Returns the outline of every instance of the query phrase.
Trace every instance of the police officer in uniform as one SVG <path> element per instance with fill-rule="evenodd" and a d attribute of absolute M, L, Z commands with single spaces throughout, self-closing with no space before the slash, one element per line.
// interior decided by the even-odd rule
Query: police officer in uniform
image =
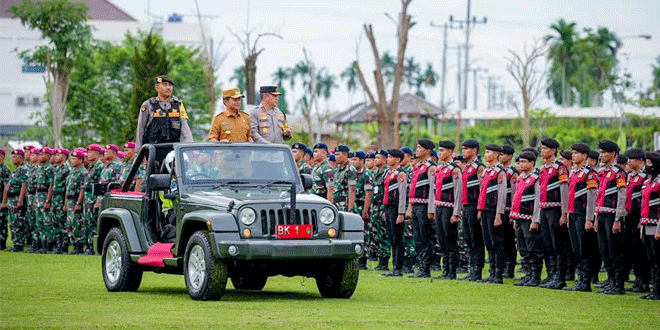
<path fill-rule="evenodd" d="M 404 157 L 404 153 L 398 149 L 389 149 L 388 154 L 387 163 L 390 168 L 385 177 L 383 203 L 385 210 L 385 223 L 389 240 L 392 246 L 393 266 L 393 270 L 388 273 L 382 274 L 382 276 L 403 276 L 404 250 L 403 238 L 404 224 L 404 217 L 406 208 L 407 176 L 400 167 L 400 162 Z"/>
<path fill-rule="evenodd" d="M 479 142 L 473 139 L 468 139 L 462 143 L 463 158 L 465 159 L 465 166 L 462 172 L 462 196 L 463 212 L 462 216 L 463 224 L 463 231 L 469 253 L 470 265 L 469 274 L 463 279 L 473 281 L 481 280 L 485 254 L 484 247 L 483 235 L 477 213 L 477 204 L 479 196 L 479 190 L 481 177 L 484 171 L 484 165 L 478 160 Z"/>
<path fill-rule="evenodd" d="M 505 230 L 505 238 L 504 245 L 507 267 L 504 276 L 506 278 L 514 278 L 515 276 L 514 272 L 517 261 L 516 236 L 516 232 L 513 225 L 513 221 L 509 219 L 509 215 L 511 206 L 511 200 L 513 193 L 515 190 L 515 183 L 519 174 L 517 169 L 512 164 L 512 159 L 515 151 L 514 146 L 507 144 L 501 146 L 502 148 L 502 153 L 500 154 L 499 161 L 506 174 L 507 184 L 507 193 L 505 211 L 503 222 L 506 227 Z"/>
<path fill-rule="evenodd" d="M 646 295 L 640 297 L 641 299 L 654 300 L 660 300 L 660 228 L 659 224 L 660 210 L 660 203 L 658 203 L 660 196 L 660 154 L 655 152 L 646 154 L 647 160 L 652 164 L 647 168 L 648 176 L 643 185 L 642 190 L 642 194 L 640 224 L 640 228 L 643 238 L 649 263 L 651 276 L 651 281 L 653 285 L 653 291 Z"/>
<path fill-rule="evenodd" d="M 154 86 L 159 96 L 150 98 L 142 104 L 138 118 L 138 124 L 136 136 L 136 149 L 139 150 L 144 143 L 154 143 L 193 142 L 192 134 L 187 121 L 188 117 L 183 103 L 177 98 L 172 96 L 174 84 L 173 80 L 164 74 L 156 78 Z M 156 159 L 159 163 L 166 156 L 167 150 L 156 155 Z"/>
<path fill-rule="evenodd" d="M 241 101 L 244 97 L 238 88 L 231 88 L 223 91 L 223 100 L 226 110 L 220 113 L 214 117 L 208 137 L 209 141 L 232 142 L 253 142 L 250 124 L 250 117 L 246 112 L 240 111 Z"/>
<path fill-rule="evenodd" d="M 291 138 L 292 131 L 288 124 L 286 117 L 282 111 L 276 107 L 278 102 L 278 97 L 282 94 L 278 91 L 276 86 L 261 86 L 260 91 L 261 99 L 262 103 L 254 108 L 249 112 L 252 136 L 255 142 L 262 143 L 280 143 Z"/>

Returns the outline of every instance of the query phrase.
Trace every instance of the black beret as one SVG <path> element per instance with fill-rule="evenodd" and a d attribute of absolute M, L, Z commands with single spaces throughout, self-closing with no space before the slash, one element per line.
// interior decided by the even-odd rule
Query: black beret
<path fill-rule="evenodd" d="M 437 152 L 434 150 L 431 151 L 431 156 L 433 157 L 437 157 Z"/>
<path fill-rule="evenodd" d="M 429 139 L 420 139 L 416 142 L 423 148 L 431 150 L 435 148 L 435 144 Z"/>
<path fill-rule="evenodd" d="M 439 147 L 451 150 L 453 151 L 455 147 L 455 143 L 451 141 L 448 140 L 438 141 L 438 147 Z"/>
<path fill-rule="evenodd" d="M 529 147 L 525 148 L 524 147 L 521 151 L 521 152 L 525 152 L 526 151 L 531 152 L 535 154 L 537 156 L 539 155 L 539 151 L 535 148 Z"/>
<path fill-rule="evenodd" d="M 348 158 L 353 158 L 355 156 L 354 152 L 349 152 L 348 154 Z"/>
<path fill-rule="evenodd" d="M 400 150 L 405 153 L 403 154 L 408 154 L 412 156 L 413 155 L 413 151 L 410 147 L 406 146 L 400 148 Z"/>
<path fill-rule="evenodd" d="M 535 162 L 537 157 L 533 152 L 528 151 L 524 151 L 519 154 L 521 155 L 517 156 L 521 159 L 525 159 L 531 162 Z"/>
<path fill-rule="evenodd" d="M 598 147 L 602 150 L 606 152 L 619 152 L 619 147 L 615 142 L 606 139 L 599 142 Z"/>
<path fill-rule="evenodd" d="M 350 152 L 350 148 L 348 146 L 344 145 L 339 145 L 334 149 L 336 154 L 336 152 L 341 152 L 348 153 Z"/>
<path fill-rule="evenodd" d="M 354 157 L 356 157 L 360 159 L 365 159 L 366 157 L 366 155 L 364 151 L 356 151 L 354 155 Z"/>
<path fill-rule="evenodd" d="M 600 156 L 599 152 L 595 150 L 591 149 L 588 154 L 588 158 L 590 158 L 598 160 Z"/>
<path fill-rule="evenodd" d="M 520 161 L 520 156 L 516 156 L 514 159 L 514 163 L 515 161 L 516 163 Z"/>
<path fill-rule="evenodd" d="M 328 160 L 332 162 L 335 162 L 336 160 L 336 158 L 334 154 L 330 154 L 328 157 Z"/>
<path fill-rule="evenodd" d="M 577 143 L 576 143 L 571 146 L 571 149 L 584 154 L 589 154 L 591 149 L 588 144 L 581 142 Z"/>
<path fill-rule="evenodd" d="M 365 159 L 374 159 L 376 154 L 374 153 L 376 152 L 371 151 L 367 153 Z"/>
<path fill-rule="evenodd" d="M 303 150 L 301 151 L 306 151 L 307 147 L 305 144 L 301 143 L 294 143 L 291 148 L 294 149 Z"/>
<path fill-rule="evenodd" d="M 381 155 L 385 157 L 389 156 L 388 155 L 388 154 L 387 150 L 383 149 L 379 149 L 376 153 L 376 155 Z"/>
<path fill-rule="evenodd" d="M 404 152 L 399 149 L 389 149 L 388 152 L 390 156 L 395 157 L 401 159 L 405 158 L 404 157 Z"/>
<path fill-rule="evenodd" d="M 541 145 L 554 149 L 558 149 L 560 146 L 559 142 L 552 138 L 546 138 L 541 140 Z"/>
<path fill-rule="evenodd" d="M 650 153 L 646 153 L 646 158 L 652 162 L 653 166 L 660 166 L 660 153 L 656 152 L 648 152 Z"/>
<path fill-rule="evenodd" d="M 315 144 L 313 148 L 314 149 L 325 149 L 327 152 L 328 148 L 327 144 L 323 143 L 324 142 L 320 142 L 316 144 Z"/>
<path fill-rule="evenodd" d="M 486 151 L 487 150 L 498 152 L 502 152 L 502 150 L 501 146 L 494 144 L 487 144 L 485 147 Z"/>
<path fill-rule="evenodd" d="M 572 152 L 568 150 L 561 150 L 560 153 L 561 157 L 565 159 L 570 160 L 572 159 Z"/>
<path fill-rule="evenodd" d="M 503 154 L 512 155 L 514 154 L 515 150 L 513 146 L 509 144 L 505 144 L 501 146 Z"/>
<path fill-rule="evenodd" d="M 174 85 L 174 83 L 172 79 L 169 76 L 165 75 L 160 75 L 155 78 L 155 84 L 158 84 L 164 82 L 168 82 Z"/>
<path fill-rule="evenodd" d="M 627 164 L 628 158 L 626 156 L 622 155 L 618 155 L 617 160 L 617 164 L 622 165 L 623 165 Z"/>
<path fill-rule="evenodd" d="M 473 139 L 467 139 L 469 140 L 465 140 L 462 144 L 463 147 L 468 148 L 479 148 L 479 143 L 477 140 Z"/>
<path fill-rule="evenodd" d="M 465 161 L 465 157 L 464 159 L 463 155 L 459 154 L 460 155 L 456 155 L 453 160 L 456 161 L 466 162 Z"/>
<path fill-rule="evenodd" d="M 313 150 L 311 148 L 307 147 L 305 151 L 305 152 L 311 156 L 313 156 Z"/>
<path fill-rule="evenodd" d="M 638 148 L 631 148 L 626 151 L 625 156 L 629 159 L 636 159 L 645 160 L 646 158 L 646 154 L 642 149 Z"/>

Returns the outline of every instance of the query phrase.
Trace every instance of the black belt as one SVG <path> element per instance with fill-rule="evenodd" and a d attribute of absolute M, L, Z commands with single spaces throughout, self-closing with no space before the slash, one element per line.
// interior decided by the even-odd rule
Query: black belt
<path fill-rule="evenodd" d="M 37 189 L 36 192 L 48 192 L 48 189 Z"/>
<path fill-rule="evenodd" d="M 8 198 L 15 197 L 20 195 L 20 191 L 19 193 L 12 193 L 8 192 L 7 195 Z"/>

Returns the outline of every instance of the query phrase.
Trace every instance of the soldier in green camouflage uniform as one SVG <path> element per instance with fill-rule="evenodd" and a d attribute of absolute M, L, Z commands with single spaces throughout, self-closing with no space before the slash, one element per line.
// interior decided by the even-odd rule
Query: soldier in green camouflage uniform
<path fill-rule="evenodd" d="M 27 172 L 27 167 L 24 163 L 25 151 L 17 149 L 12 152 L 12 163 L 17 167 L 10 176 L 6 186 L 4 188 L 2 203 L 0 209 L 9 211 L 9 219 L 14 248 L 13 246 L 12 252 L 22 252 L 24 247 L 30 242 L 31 230 L 29 223 L 26 218 L 26 214 Z"/>
<path fill-rule="evenodd" d="M 52 194 L 52 189 L 54 170 L 50 163 L 50 159 L 52 155 L 52 149 L 44 146 L 39 155 L 39 166 L 35 169 L 36 183 L 36 191 L 34 199 L 35 217 L 36 230 L 33 235 L 33 239 L 40 241 L 41 245 L 40 253 L 46 253 L 51 252 L 56 240 L 54 226 L 50 209 L 50 198 Z"/>
<path fill-rule="evenodd" d="M 413 273 L 417 254 L 415 248 L 415 243 L 412 228 L 412 224 L 410 220 L 403 222 L 405 223 L 404 230 L 404 262 L 403 273 Z M 401 149 L 404 153 L 404 158 L 401 163 L 401 167 L 406 175 L 409 183 L 412 177 L 412 167 L 411 162 L 413 154 L 411 147 L 402 147 Z"/>
<path fill-rule="evenodd" d="M 365 224 L 365 236 L 367 233 L 367 227 L 369 223 L 369 213 L 373 190 L 372 183 L 372 172 L 365 168 L 364 163 L 367 155 L 362 151 L 356 151 L 350 161 L 356 170 L 356 203 L 353 212 L 361 216 Z M 360 269 L 367 269 L 367 258 L 366 254 L 358 260 L 358 265 Z"/>
<path fill-rule="evenodd" d="M 103 150 L 99 144 L 92 144 L 87 147 L 87 157 L 89 160 L 89 168 L 84 187 L 85 193 L 85 199 L 83 207 L 84 213 L 83 230 L 82 230 L 86 248 L 84 253 L 89 255 L 94 254 L 92 242 L 92 237 L 96 231 L 98 212 L 98 208 L 96 207 L 96 196 L 93 195 L 93 185 L 99 183 L 101 178 L 101 174 L 104 165 L 100 158 L 103 153 Z"/>
<path fill-rule="evenodd" d="M 332 181 L 334 177 L 334 171 L 330 166 L 327 159 L 328 151 L 328 146 L 324 143 L 317 143 L 314 147 L 314 158 L 317 164 L 312 171 L 313 183 L 311 193 L 330 200 L 333 198 L 329 196 L 328 191 L 329 191 L 328 187 L 332 185 Z"/>
<path fill-rule="evenodd" d="M 371 205 L 371 218 L 370 218 L 372 234 L 376 245 L 376 255 L 380 264 L 374 269 L 377 270 L 385 271 L 389 270 L 388 264 L 391 253 L 391 245 L 387 237 L 385 225 L 385 211 L 383 203 L 384 191 L 384 183 L 387 172 L 386 161 L 388 154 L 386 150 L 379 150 L 376 155 L 374 160 L 377 170 L 373 175 L 373 195 Z"/>
<path fill-rule="evenodd" d="M 34 236 L 37 236 L 36 232 L 36 211 L 34 206 L 36 190 L 36 170 L 38 166 L 38 156 L 41 150 L 37 148 L 31 148 L 28 158 L 26 157 L 27 162 L 26 166 L 27 172 L 27 193 L 25 202 L 26 214 L 30 236 L 29 240 L 30 248 L 29 252 L 34 253 L 38 252 L 41 244 L 38 240 L 33 239 Z"/>
<path fill-rule="evenodd" d="M 123 165 L 122 171 L 119 179 L 119 183 L 123 185 L 127 179 L 134 162 L 136 160 L 137 156 L 134 149 L 135 147 L 135 143 L 129 141 L 124 144 L 123 149 L 125 157 L 125 161 Z M 133 179 L 129 187 L 129 191 L 134 191 L 135 189 L 137 174 Z"/>
<path fill-rule="evenodd" d="M 355 169 L 348 160 L 350 149 L 344 145 L 340 145 L 335 148 L 335 155 L 337 164 L 334 172 L 333 185 L 328 189 L 331 189 L 333 194 L 332 202 L 337 206 L 340 211 L 352 212 L 355 205 L 356 173 Z"/>
<path fill-rule="evenodd" d="M 71 158 L 71 166 L 69 175 L 66 180 L 66 184 L 65 201 L 67 217 L 67 224 L 66 229 L 69 241 L 74 247 L 72 254 L 83 254 L 83 245 L 86 243 L 85 234 L 86 229 L 83 214 L 84 190 L 84 186 L 86 179 L 87 171 L 83 165 L 85 154 L 85 149 L 80 148 L 73 151 Z"/>
<path fill-rule="evenodd" d="M 463 232 L 463 227 L 459 222 L 458 229 L 458 233 L 457 240 L 459 248 L 459 260 L 457 270 L 458 273 L 465 273 L 468 271 L 469 261 L 469 256 L 467 242 Z M 465 160 L 461 154 L 454 157 L 454 162 L 462 171 L 465 167 Z"/>
<path fill-rule="evenodd" d="M 6 242 L 8 238 L 8 221 L 9 217 L 8 208 L 0 209 L 0 250 L 6 250 Z M 4 192 L 4 187 L 6 186 L 10 176 L 11 172 L 5 164 L 4 165 L 4 160 L 6 151 L 4 149 L 0 149 L 0 192 Z"/>
<path fill-rule="evenodd" d="M 106 145 L 103 156 L 105 162 L 100 178 L 99 183 L 103 184 L 107 184 L 111 182 L 118 182 L 122 173 L 123 165 L 117 156 L 118 148 L 116 145 L 109 144 L 111 145 Z M 100 203 L 100 198 L 96 201 Z"/>
<path fill-rule="evenodd" d="M 304 143 L 294 143 L 291 148 L 292 148 L 292 153 L 300 174 L 312 174 L 312 167 L 304 161 L 304 157 L 307 147 Z"/>
<path fill-rule="evenodd" d="M 55 160 L 52 195 L 52 201 L 50 206 L 52 210 L 52 214 L 57 236 L 57 244 L 55 252 L 58 253 L 67 253 L 69 244 L 68 233 L 66 229 L 67 225 L 67 215 L 65 209 L 66 204 L 65 203 L 66 181 L 70 171 L 70 167 L 66 161 L 68 158 L 70 152 L 68 149 L 60 148 L 53 157 Z"/>

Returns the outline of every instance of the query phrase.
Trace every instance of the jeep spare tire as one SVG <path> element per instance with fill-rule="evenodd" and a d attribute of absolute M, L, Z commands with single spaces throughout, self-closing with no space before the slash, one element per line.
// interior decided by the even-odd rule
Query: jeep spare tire
<path fill-rule="evenodd" d="M 130 259 L 126 241 L 120 229 L 116 226 L 109 231 L 104 241 L 102 252 L 102 269 L 104 282 L 108 291 L 112 292 L 123 291 L 137 291 L 141 283 L 143 272 L 141 267 Z"/>
<path fill-rule="evenodd" d="M 215 300 L 219 299 L 224 295 L 228 278 L 228 273 L 226 264 L 220 259 L 213 256 L 208 236 L 208 232 L 204 231 L 197 231 L 191 237 L 186 247 L 184 259 L 184 274 L 186 286 L 191 297 L 196 300 Z"/>

